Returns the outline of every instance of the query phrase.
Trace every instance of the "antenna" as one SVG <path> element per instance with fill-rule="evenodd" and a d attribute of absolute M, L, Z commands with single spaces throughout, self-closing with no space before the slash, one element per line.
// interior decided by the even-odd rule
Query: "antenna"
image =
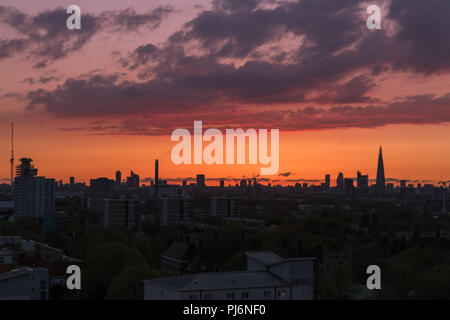
<path fill-rule="evenodd" d="M 11 186 L 13 185 L 14 173 L 14 123 L 11 123 L 11 149 L 10 168 L 10 180 Z"/>

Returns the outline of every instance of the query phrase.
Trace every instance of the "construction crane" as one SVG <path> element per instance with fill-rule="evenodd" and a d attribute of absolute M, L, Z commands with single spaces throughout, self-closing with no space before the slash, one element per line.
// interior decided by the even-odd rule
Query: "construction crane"
<path fill-rule="evenodd" d="M 11 149 L 10 168 L 10 180 L 11 186 L 13 185 L 14 173 L 14 123 L 11 123 Z"/>

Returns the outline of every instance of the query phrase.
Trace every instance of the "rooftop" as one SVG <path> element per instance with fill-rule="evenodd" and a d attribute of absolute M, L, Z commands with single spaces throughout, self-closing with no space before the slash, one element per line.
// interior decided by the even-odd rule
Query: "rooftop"
<path fill-rule="evenodd" d="M 285 261 L 285 259 L 270 251 L 250 251 L 245 253 L 248 257 L 252 258 L 257 261 L 267 266 L 280 263 Z"/>
<path fill-rule="evenodd" d="M 279 287 L 284 287 L 289 285 L 288 283 L 276 277 L 272 274 L 268 272 L 247 272 L 223 272 L 203 273 L 172 277 L 158 278 L 144 281 L 147 283 L 159 286 L 166 287 L 180 291 L 211 290 L 229 289 L 250 288 Z"/>

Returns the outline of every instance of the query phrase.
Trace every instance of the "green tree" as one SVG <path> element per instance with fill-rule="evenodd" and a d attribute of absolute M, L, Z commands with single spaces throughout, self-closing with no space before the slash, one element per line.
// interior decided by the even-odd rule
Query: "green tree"
<path fill-rule="evenodd" d="M 148 266 L 142 265 L 133 265 L 127 267 L 121 271 L 119 275 L 112 281 L 108 287 L 106 295 L 106 299 L 111 300 L 143 300 L 144 296 L 144 285 L 142 281 L 161 276 L 160 272 Z"/>
<path fill-rule="evenodd" d="M 84 285 L 87 293 L 89 299 L 104 299 L 108 287 L 111 281 L 126 267 L 132 265 L 142 265 L 146 266 L 147 262 L 144 256 L 135 248 L 130 249 L 122 243 L 116 243 L 103 243 L 91 249 L 88 253 L 84 268 L 85 272 L 85 277 L 82 278 L 86 281 Z"/>
<path fill-rule="evenodd" d="M 354 287 L 352 282 L 353 276 L 352 270 L 348 266 L 341 264 L 335 267 L 328 276 L 324 283 L 322 287 L 322 299 L 340 300 L 351 299 L 354 292 Z"/>

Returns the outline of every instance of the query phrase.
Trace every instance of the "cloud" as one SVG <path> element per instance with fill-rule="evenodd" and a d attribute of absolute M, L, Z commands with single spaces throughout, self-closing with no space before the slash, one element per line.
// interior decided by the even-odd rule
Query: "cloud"
<path fill-rule="evenodd" d="M 284 173 L 279 173 L 278 177 L 279 176 L 290 177 L 288 176 L 295 174 L 291 172 L 286 172 Z"/>
<path fill-rule="evenodd" d="M 157 28 L 165 17 L 174 10 L 170 6 L 159 7 L 147 13 L 140 14 L 130 8 L 118 11 L 108 11 L 95 15 L 83 12 L 82 21 L 82 30 L 78 31 L 68 30 L 66 26 L 66 20 L 68 16 L 64 8 L 44 11 L 32 17 L 12 7 L 0 6 L 0 22 L 15 29 L 19 37 L 15 39 L 0 39 L 0 59 L 9 57 L 26 51 L 30 58 L 36 61 L 35 68 L 41 68 L 56 60 L 62 59 L 84 47 L 96 34 L 102 31 L 109 31 L 113 32 L 124 31 L 128 32 L 135 31 L 142 27 L 153 29 Z"/>

